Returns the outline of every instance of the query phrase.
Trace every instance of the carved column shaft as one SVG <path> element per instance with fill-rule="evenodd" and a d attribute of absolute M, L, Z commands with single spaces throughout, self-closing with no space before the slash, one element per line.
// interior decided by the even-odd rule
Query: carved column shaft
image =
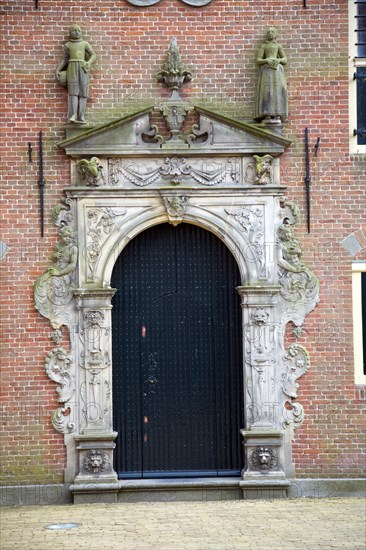
<path fill-rule="evenodd" d="M 79 313 L 79 362 L 80 366 L 79 373 L 80 403 L 80 421 L 79 432 L 86 434 L 104 434 L 112 432 L 112 382 L 111 359 L 111 299 L 115 293 L 114 289 L 99 289 L 95 290 L 85 290 L 75 291 Z"/>
<path fill-rule="evenodd" d="M 79 433 L 76 437 L 79 462 L 79 474 L 74 480 L 78 486 L 90 483 L 91 476 L 95 484 L 116 483 L 117 477 L 113 469 L 113 450 L 115 446 L 114 441 L 117 435 L 113 430 L 112 406 L 111 329 L 111 301 L 116 289 L 96 289 L 92 290 L 74 290 L 79 316 L 79 338 L 78 342 L 79 372 Z"/>
<path fill-rule="evenodd" d="M 246 390 L 245 399 L 245 417 L 247 429 L 274 429 L 278 424 L 278 411 L 276 373 L 276 363 L 279 348 L 278 337 L 278 328 L 276 316 L 276 306 L 278 299 L 279 287 L 275 286 L 266 287 L 254 286 L 243 286 L 237 288 L 241 298 L 241 304 L 243 312 L 244 375 L 244 381 Z"/>

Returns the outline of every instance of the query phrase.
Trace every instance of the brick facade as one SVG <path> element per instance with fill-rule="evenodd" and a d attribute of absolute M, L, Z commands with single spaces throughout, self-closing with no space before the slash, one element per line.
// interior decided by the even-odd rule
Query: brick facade
<path fill-rule="evenodd" d="M 348 2 L 309 2 L 306 10 L 301 0 L 277 1 L 214 0 L 203 8 L 191 7 L 177 0 L 163 0 L 149 8 L 137 8 L 122 0 L 108 0 L 75 2 L 39 0 L 37 10 L 33 1 L 6 0 L 2 7 L 3 66 L 2 205 L 3 218 L 2 239 L 9 250 L 1 262 L 2 278 L 1 304 L 2 324 L 2 484 L 62 483 L 65 464 L 64 437 L 53 430 L 48 417 L 56 404 L 55 386 L 44 373 L 45 351 L 54 347 L 48 322 L 34 309 L 33 286 L 35 278 L 45 270 L 57 236 L 49 216 L 70 180 L 69 159 L 55 145 L 64 138 L 67 108 L 66 92 L 57 83 L 54 75 L 70 23 L 78 22 L 98 57 L 92 76 L 86 119 L 92 123 L 105 122 L 106 112 L 111 117 L 167 98 L 167 92 L 154 78 L 165 60 L 167 48 L 173 36 L 177 38 L 183 61 L 195 75 L 193 81 L 184 87 L 184 97 L 229 116 L 248 121 L 253 117 L 256 75 L 255 56 L 268 25 L 275 25 L 280 31 L 279 42 L 283 45 L 289 61 L 286 70 L 289 93 L 289 116 L 284 135 L 293 142 L 281 159 L 282 183 L 288 186 L 287 196 L 298 203 L 302 217 L 294 233 L 302 245 L 305 261 L 321 282 L 321 302 L 305 321 L 301 341 L 311 354 L 311 368 L 301 380 L 300 396 L 306 415 L 305 423 L 295 434 L 293 456 L 297 477 L 361 477 L 365 466 L 363 427 L 364 401 L 362 388 L 355 387 L 352 343 L 351 260 L 365 258 L 365 247 L 354 257 L 339 244 L 350 234 L 360 230 L 366 233 L 365 156 L 350 156 L 348 129 Z M 311 233 L 307 234 L 304 183 L 304 127 L 310 130 L 311 176 Z M 44 135 L 45 236 L 41 239 L 38 187 L 38 133 L 41 129 Z M 321 137 L 318 157 L 312 156 L 316 137 Z M 33 148 L 32 163 L 28 162 L 28 142 Z M 288 342 L 295 340 L 289 327 Z M 68 347 L 65 337 L 61 345 Z"/>

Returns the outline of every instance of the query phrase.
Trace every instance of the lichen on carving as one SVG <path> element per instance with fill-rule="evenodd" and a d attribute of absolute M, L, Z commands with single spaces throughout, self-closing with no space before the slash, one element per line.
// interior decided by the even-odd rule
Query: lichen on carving
<path fill-rule="evenodd" d="M 78 247 L 76 243 L 75 233 L 72 228 L 63 225 L 60 230 L 60 238 L 56 245 L 51 257 L 51 265 L 46 272 L 38 277 L 35 282 L 35 307 L 43 316 L 49 319 L 53 328 L 58 330 L 62 325 L 66 325 L 71 330 L 73 320 L 71 311 L 66 307 L 71 301 L 73 296 L 72 292 L 74 285 L 74 272 L 76 267 L 78 256 Z"/>
<path fill-rule="evenodd" d="M 255 184 L 263 185 L 270 184 L 272 179 L 272 163 L 273 157 L 268 154 L 262 156 L 252 155 L 256 163 L 255 168 L 256 173 L 254 179 Z"/>
<path fill-rule="evenodd" d="M 106 185 L 106 181 L 105 176 L 103 172 L 103 167 L 98 157 L 92 157 L 90 160 L 86 159 L 81 159 L 77 161 L 77 168 L 80 180 L 80 184 L 81 183 L 88 186 L 101 186 Z"/>
<path fill-rule="evenodd" d="M 281 294 L 288 302 L 300 302 L 304 304 L 309 303 L 316 303 L 318 299 L 319 285 L 318 281 L 314 274 L 310 271 L 302 260 L 302 251 L 298 240 L 294 238 L 290 224 L 282 224 L 278 229 L 278 238 L 277 242 L 278 248 L 278 270 L 279 282 L 281 286 Z"/>

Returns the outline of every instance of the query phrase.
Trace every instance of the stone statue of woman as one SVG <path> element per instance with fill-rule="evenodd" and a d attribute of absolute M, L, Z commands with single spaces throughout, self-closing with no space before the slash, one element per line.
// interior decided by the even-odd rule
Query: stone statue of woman
<path fill-rule="evenodd" d="M 278 32 L 276 28 L 270 27 L 266 34 L 266 40 L 260 47 L 257 58 L 257 64 L 259 67 L 259 75 L 255 101 L 255 120 L 261 120 L 265 119 L 271 122 L 277 122 L 282 121 L 287 118 L 288 108 L 287 89 L 283 66 L 287 64 L 287 59 L 282 46 L 276 42 Z"/>
<path fill-rule="evenodd" d="M 68 90 L 68 121 L 74 123 L 85 123 L 84 115 L 88 96 L 89 80 L 89 72 L 96 59 L 96 55 L 89 43 L 83 40 L 81 30 L 78 25 L 74 24 L 69 27 L 69 40 L 64 47 L 64 55 L 56 69 L 56 77 L 59 82 L 63 84 L 67 84 Z M 66 68 L 66 75 L 61 72 Z M 66 77 L 66 83 L 64 80 L 65 75 Z"/>

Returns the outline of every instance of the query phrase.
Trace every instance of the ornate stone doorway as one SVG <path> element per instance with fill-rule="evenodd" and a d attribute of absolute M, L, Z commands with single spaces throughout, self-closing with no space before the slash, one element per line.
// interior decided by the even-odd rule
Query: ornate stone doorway
<path fill-rule="evenodd" d="M 58 385 L 58 406 L 52 415 L 52 422 L 56 430 L 64 434 L 67 451 L 67 466 L 65 480 L 72 483 L 72 490 L 78 502 L 91 492 L 103 493 L 106 499 L 116 499 L 122 489 L 113 466 L 113 455 L 117 433 L 113 428 L 112 377 L 113 368 L 111 318 L 112 300 L 115 290 L 111 284 L 113 268 L 120 253 L 136 235 L 153 226 L 164 223 L 176 226 L 182 223 L 194 224 L 208 230 L 222 240 L 235 259 L 240 273 L 240 283 L 237 287 L 241 302 L 242 316 L 241 346 L 244 351 L 242 365 L 244 388 L 241 400 L 244 404 L 242 431 L 246 467 L 242 470 L 240 483 L 244 491 L 269 486 L 283 491 L 293 475 L 291 452 L 292 431 L 303 421 L 303 409 L 298 400 L 298 378 L 309 369 L 309 356 L 300 342 L 285 348 L 284 333 L 287 322 L 294 322 L 297 338 L 301 337 L 301 326 L 307 313 L 315 307 L 318 299 L 318 281 L 301 259 L 301 248 L 292 231 L 299 215 L 296 205 L 284 197 L 285 189 L 280 182 L 280 157 L 289 141 L 260 124 L 243 123 L 195 106 L 195 113 L 199 121 L 188 136 L 180 137 L 176 133 L 166 142 L 150 124 L 151 108 L 131 114 L 104 126 L 71 132 L 60 145 L 71 158 L 71 187 L 65 188 L 65 197 L 54 210 L 53 219 L 60 232 L 60 240 L 52 260 L 52 268 L 37 279 L 35 291 L 36 307 L 52 323 L 56 347 L 47 353 L 46 372 Z M 60 327 L 67 326 L 70 336 L 70 349 L 59 348 Z"/>

